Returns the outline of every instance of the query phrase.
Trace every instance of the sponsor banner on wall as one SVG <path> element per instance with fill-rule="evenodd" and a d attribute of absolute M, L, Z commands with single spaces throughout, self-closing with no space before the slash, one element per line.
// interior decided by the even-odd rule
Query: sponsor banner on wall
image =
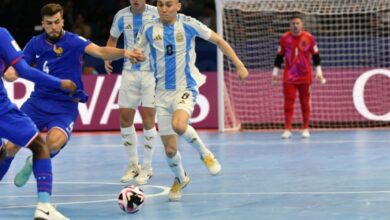
<path fill-rule="evenodd" d="M 79 116 L 75 125 L 74 130 L 79 131 L 119 130 L 119 116 L 118 95 L 121 79 L 121 75 L 84 75 L 83 80 L 85 89 L 89 95 L 88 103 L 79 104 Z M 192 125 L 196 128 L 208 128 L 213 129 L 217 128 L 217 82 L 217 73 L 207 74 L 207 82 L 201 87 L 196 106 L 193 114 L 191 120 Z M 29 96 L 35 84 L 23 79 L 19 79 L 13 83 L 5 83 L 8 94 L 12 100 L 19 108 Z M 142 128 L 142 121 L 138 110 L 135 117 L 135 123 L 137 128 Z"/>

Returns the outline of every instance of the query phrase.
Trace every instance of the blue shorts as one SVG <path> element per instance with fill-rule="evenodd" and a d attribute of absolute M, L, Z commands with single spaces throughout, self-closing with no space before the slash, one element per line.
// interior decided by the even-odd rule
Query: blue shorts
<path fill-rule="evenodd" d="M 19 146 L 23 147 L 28 146 L 33 139 L 38 135 L 39 131 L 34 123 L 26 114 L 16 108 L 12 109 L 4 114 L 0 115 L 0 137 L 6 139 Z"/>
<path fill-rule="evenodd" d="M 65 113 L 51 113 L 48 111 L 44 111 L 36 101 L 33 101 L 33 99 L 29 99 L 22 105 L 21 110 L 29 116 L 35 124 L 40 131 L 46 130 L 50 130 L 53 128 L 57 128 L 63 131 L 67 136 L 67 140 L 69 141 L 75 120 L 77 119 L 78 112 L 70 110 L 69 112 Z M 60 104 L 60 102 L 57 103 Z"/>

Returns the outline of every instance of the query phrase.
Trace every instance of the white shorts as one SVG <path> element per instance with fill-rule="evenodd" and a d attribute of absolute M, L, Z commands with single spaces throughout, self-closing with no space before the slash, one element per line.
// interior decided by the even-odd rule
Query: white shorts
<path fill-rule="evenodd" d="M 196 102 L 196 99 L 199 93 L 195 88 L 194 90 L 183 90 L 177 91 L 157 90 L 156 93 L 156 108 L 159 131 L 160 135 L 170 135 L 175 133 L 172 127 L 172 119 L 173 113 L 177 110 L 185 110 L 191 118 Z"/>
<path fill-rule="evenodd" d="M 154 77 L 153 72 L 139 71 L 122 71 L 121 85 L 119 91 L 118 104 L 120 108 L 130 108 L 135 109 L 139 106 L 154 108 L 155 107 L 154 102 L 155 102 L 154 98 L 155 90 L 155 81 Z"/>

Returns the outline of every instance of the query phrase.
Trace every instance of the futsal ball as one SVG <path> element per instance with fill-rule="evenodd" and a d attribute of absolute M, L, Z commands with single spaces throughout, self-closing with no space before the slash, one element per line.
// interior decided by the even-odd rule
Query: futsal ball
<path fill-rule="evenodd" d="M 144 202 L 144 197 L 145 199 L 144 192 L 139 187 L 132 185 L 123 188 L 120 192 L 118 196 L 118 204 L 119 206 L 124 212 L 129 213 L 134 213 L 138 211 L 143 206 Z"/>

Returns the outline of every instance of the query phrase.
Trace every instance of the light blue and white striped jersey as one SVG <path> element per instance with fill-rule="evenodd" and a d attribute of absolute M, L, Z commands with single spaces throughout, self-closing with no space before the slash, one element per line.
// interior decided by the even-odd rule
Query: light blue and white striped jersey
<path fill-rule="evenodd" d="M 206 40 L 210 38 L 212 31 L 206 26 L 194 18 L 180 14 L 178 13 L 175 24 L 162 24 L 159 18 L 155 19 L 151 22 L 147 23 L 139 33 L 136 47 L 143 48 L 150 47 L 150 51 L 154 67 L 155 75 L 157 82 L 157 89 L 173 90 L 190 89 L 198 88 L 200 86 L 205 82 L 205 76 L 201 74 L 195 64 L 196 57 L 195 48 L 195 37 L 200 37 Z"/>
<path fill-rule="evenodd" d="M 158 13 L 156 7 L 150 5 L 146 5 L 145 10 L 142 14 L 136 15 L 131 12 L 131 6 L 122 9 L 118 11 L 114 18 L 110 31 L 112 37 L 119 38 L 122 33 L 124 34 L 124 48 L 129 50 L 133 50 L 136 40 L 137 34 L 144 24 L 146 22 L 158 17 Z M 154 71 L 150 68 L 154 67 L 150 63 L 150 59 L 147 58 L 145 61 L 141 63 L 132 65 L 128 59 L 125 59 L 123 68 L 127 70 L 140 71 Z M 149 52 L 148 50 L 144 51 L 145 56 L 147 56 Z"/>

